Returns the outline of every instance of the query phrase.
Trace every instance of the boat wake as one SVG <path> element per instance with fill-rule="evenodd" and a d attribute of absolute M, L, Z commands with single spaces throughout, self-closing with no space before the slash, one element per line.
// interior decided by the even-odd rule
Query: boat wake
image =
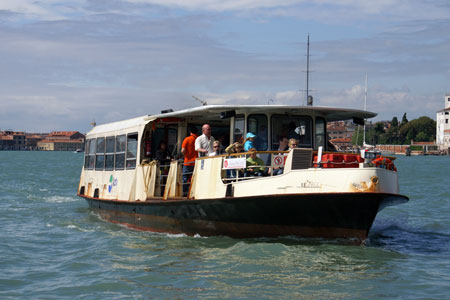
<path fill-rule="evenodd" d="M 402 222 L 394 219 L 390 219 L 374 224 L 367 242 L 367 246 L 379 247 L 403 253 L 416 253 L 421 254 L 444 253 L 450 251 L 450 234 L 434 231 L 425 230 L 420 228 L 409 226 Z"/>

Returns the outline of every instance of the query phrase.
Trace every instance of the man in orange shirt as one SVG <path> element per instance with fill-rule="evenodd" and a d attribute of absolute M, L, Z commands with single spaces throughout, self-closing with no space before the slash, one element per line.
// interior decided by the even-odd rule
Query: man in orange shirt
<path fill-rule="evenodd" d="M 183 172 L 183 194 L 187 194 L 189 187 L 188 183 L 192 175 L 193 169 L 194 171 L 195 160 L 198 156 L 198 154 L 195 150 L 195 141 L 198 136 L 198 129 L 194 126 L 190 126 L 189 129 L 190 135 L 183 140 L 182 145 L 181 152 L 184 156 Z"/>

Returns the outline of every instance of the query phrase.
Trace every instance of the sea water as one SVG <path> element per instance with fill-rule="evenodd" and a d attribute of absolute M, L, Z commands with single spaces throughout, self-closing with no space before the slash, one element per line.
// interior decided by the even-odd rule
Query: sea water
<path fill-rule="evenodd" d="M 226 237 L 193 237 L 137 231 L 101 220 L 76 193 L 84 153 L 60 152 L 26 152 L 0 151 L 0 299 L 450 299 L 450 156 L 398 157 L 395 162 L 398 169 L 401 192 L 411 198 L 408 203 L 384 209 L 377 216 L 366 244 L 357 246 L 318 239 L 302 239 L 291 237 L 272 239 L 234 239 Z"/>

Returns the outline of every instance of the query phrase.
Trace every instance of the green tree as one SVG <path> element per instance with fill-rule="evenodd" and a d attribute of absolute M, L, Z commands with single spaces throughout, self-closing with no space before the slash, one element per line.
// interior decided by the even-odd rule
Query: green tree
<path fill-rule="evenodd" d="M 355 145 L 362 146 L 363 142 L 363 127 L 358 125 L 358 126 L 354 132 L 352 138 L 352 145 Z"/>
<path fill-rule="evenodd" d="M 394 116 L 391 122 L 391 128 L 394 127 L 398 127 L 398 120 L 396 116 Z"/>
<path fill-rule="evenodd" d="M 422 131 L 421 131 L 416 135 L 415 140 L 415 141 L 422 142 L 429 141 L 429 137 Z"/>
<path fill-rule="evenodd" d="M 408 124 L 408 118 L 407 120 L 406 112 L 405 112 L 402 118 L 401 126 L 402 125 L 406 125 L 407 122 Z"/>
<path fill-rule="evenodd" d="M 436 126 L 436 122 L 432 119 L 423 115 L 421 118 L 415 119 L 400 127 L 400 136 L 404 144 L 409 144 L 411 140 L 418 141 L 434 141 L 435 139 Z"/>

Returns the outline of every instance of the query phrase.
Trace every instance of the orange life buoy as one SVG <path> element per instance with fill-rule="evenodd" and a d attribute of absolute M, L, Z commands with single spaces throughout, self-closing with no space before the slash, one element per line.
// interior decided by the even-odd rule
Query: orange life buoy
<path fill-rule="evenodd" d="M 388 158 L 382 157 L 384 156 L 380 156 L 378 157 L 372 161 L 373 165 L 374 163 L 376 167 L 385 168 L 388 170 L 395 171 L 396 171 L 396 167 L 395 167 L 393 162 Z"/>

